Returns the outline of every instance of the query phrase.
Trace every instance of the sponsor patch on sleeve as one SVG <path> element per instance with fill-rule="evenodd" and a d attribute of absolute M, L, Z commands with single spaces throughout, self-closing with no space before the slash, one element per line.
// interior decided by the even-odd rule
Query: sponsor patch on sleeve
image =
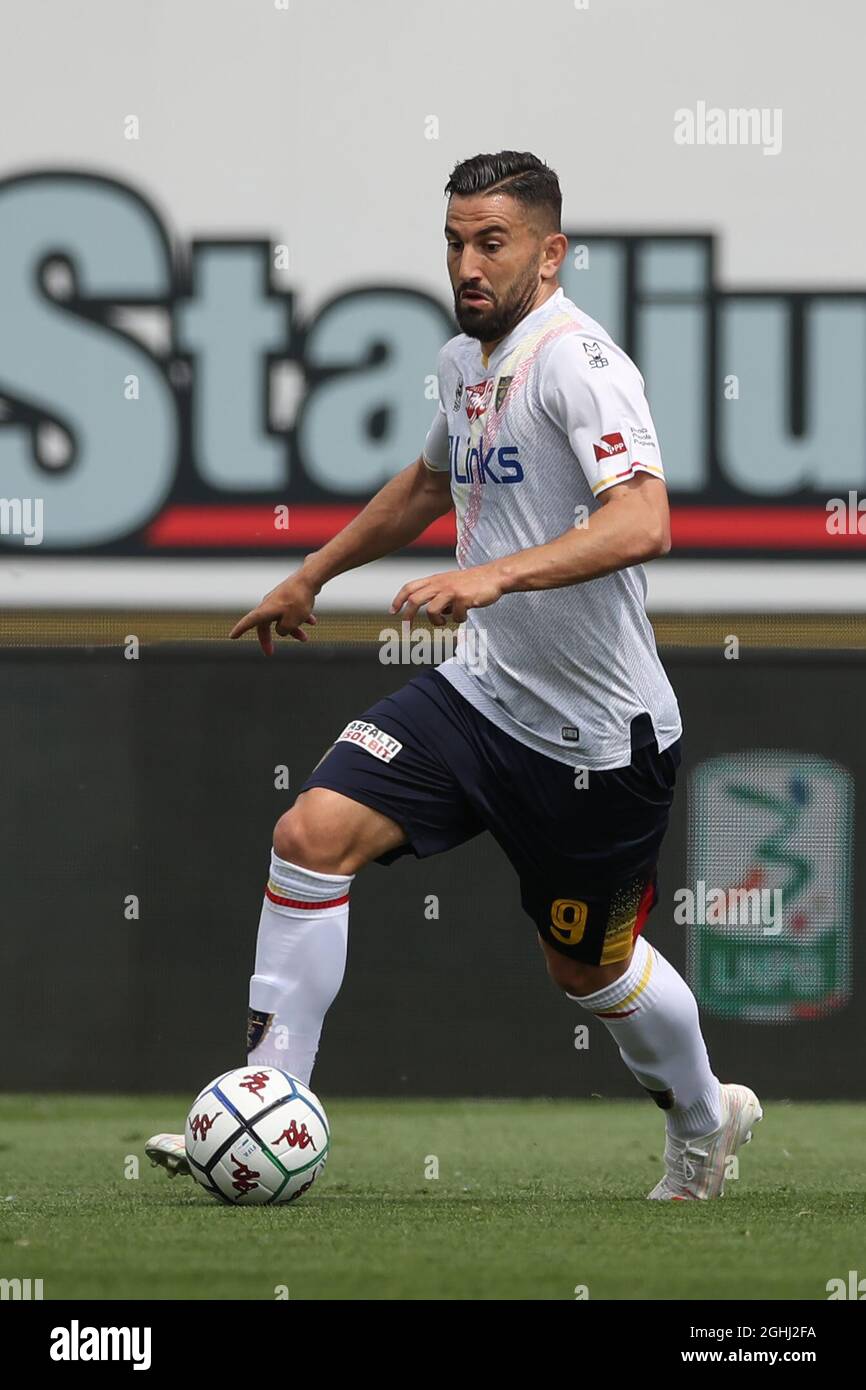
<path fill-rule="evenodd" d="M 627 452 L 626 445 L 621 432 L 612 432 L 602 436 L 600 441 L 593 444 L 596 462 L 605 461 L 617 455 Z"/>
<path fill-rule="evenodd" d="M 657 449 L 657 442 L 648 428 L 636 425 L 629 426 L 635 451 L 648 448 Z"/>
<path fill-rule="evenodd" d="M 350 721 L 335 742 L 346 741 L 357 744 L 382 761 L 390 762 L 403 747 L 402 743 L 370 723 L 358 720 Z"/>

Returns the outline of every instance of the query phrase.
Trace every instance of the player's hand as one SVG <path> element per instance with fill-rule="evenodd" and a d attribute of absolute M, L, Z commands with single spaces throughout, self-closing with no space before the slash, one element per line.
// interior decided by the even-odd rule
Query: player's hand
<path fill-rule="evenodd" d="M 445 626 L 448 619 L 460 624 L 465 620 L 469 609 L 488 606 L 500 598 L 505 591 L 504 583 L 494 565 L 485 565 L 467 569 L 446 572 L 411 581 L 402 587 L 393 600 L 390 611 L 396 614 L 405 608 L 405 617 L 411 621 L 424 606 L 430 621 L 434 626 Z"/>
<path fill-rule="evenodd" d="M 266 655 L 273 655 L 272 625 L 278 636 L 290 636 L 299 641 L 308 641 L 308 635 L 300 625 L 316 625 L 317 621 L 313 611 L 317 590 L 303 574 L 297 573 L 269 592 L 262 600 L 259 605 L 248 613 L 235 625 L 230 634 L 230 639 L 237 639 L 252 628 L 256 629 L 259 642 Z"/>

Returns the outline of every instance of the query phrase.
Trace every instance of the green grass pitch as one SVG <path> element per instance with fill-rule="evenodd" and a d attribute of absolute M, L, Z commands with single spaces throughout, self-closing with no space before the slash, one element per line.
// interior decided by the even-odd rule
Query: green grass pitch
<path fill-rule="evenodd" d="M 152 1132 L 180 1127 L 185 1104 L 177 1098 L 35 1097 L 0 1098 L 0 1278 L 42 1278 L 45 1298 L 193 1298 L 296 1299 L 574 1299 L 581 1285 L 592 1299 L 826 1299 L 826 1280 L 866 1268 L 866 1203 L 863 1175 L 864 1107 L 855 1104 L 770 1102 L 723 1200 L 705 1203 L 649 1203 L 644 1198 L 659 1176 L 664 1120 L 650 1103 L 615 1101 L 326 1100 L 333 1146 L 325 1173 L 307 1195 L 285 1207 L 237 1209 L 218 1205 L 187 1178 L 169 1179 L 145 1160 L 142 1145 Z M 438 1178 L 425 1177 L 433 1158 L 438 1160 Z"/>

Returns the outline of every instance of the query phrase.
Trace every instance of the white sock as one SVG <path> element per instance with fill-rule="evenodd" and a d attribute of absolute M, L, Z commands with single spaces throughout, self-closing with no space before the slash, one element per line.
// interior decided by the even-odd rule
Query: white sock
<path fill-rule="evenodd" d="M 247 1038 L 248 1063 L 275 1066 L 309 1084 L 325 1015 L 341 986 L 346 964 L 349 890 L 354 875 L 342 876 L 319 873 L 285 861 L 272 852 L 270 873 L 259 924 L 254 972 L 250 984 Z"/>
<path fill-rule="evenodd" d="M 569 996 L 602 1021 L 618 1045 L 622 1059 L 642 1086 L 650 1090 L 666 1113 L 667 1129 L 678 1138 L 687 1139 L 709 1134 L 721 1125 L 719 1082 L 713 1073 L 701 1033 L 696 999 L 686 983 L 664 957 L 642 937 L 638 936 L 628 971 L 610 985 L 588 996 Z"/>

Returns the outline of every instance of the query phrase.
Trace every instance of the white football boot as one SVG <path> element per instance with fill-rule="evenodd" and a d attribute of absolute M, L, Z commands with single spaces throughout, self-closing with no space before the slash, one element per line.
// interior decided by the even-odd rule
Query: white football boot
<path fill-rule="evenodd" d="M 667 1134 L 664 1157 L 666 1171 L 664 1176 L 648 1195 L 650 1200 L 670 1200 L 709 1199 L 724 1195 L 727 1162 L 741 1146 L 751 1141 L 753 1126 L 762 1119 L 763 1112 L 758 1098 L 748 1087 L 737 1084 L 720 1084 L 722 1123 L 719 1129 L 705 1136 L 686 1141 Z"/>
<path fill-rule="evenodd" d="M 185 1150 L 184 1136 L 176 1134 L 158 1134 L 147 1140 L 145 1151 L 153 1166 L 162 1166 L 172 1178 L 177 1175 L 190 1176 L 190 1169 Z"/>

